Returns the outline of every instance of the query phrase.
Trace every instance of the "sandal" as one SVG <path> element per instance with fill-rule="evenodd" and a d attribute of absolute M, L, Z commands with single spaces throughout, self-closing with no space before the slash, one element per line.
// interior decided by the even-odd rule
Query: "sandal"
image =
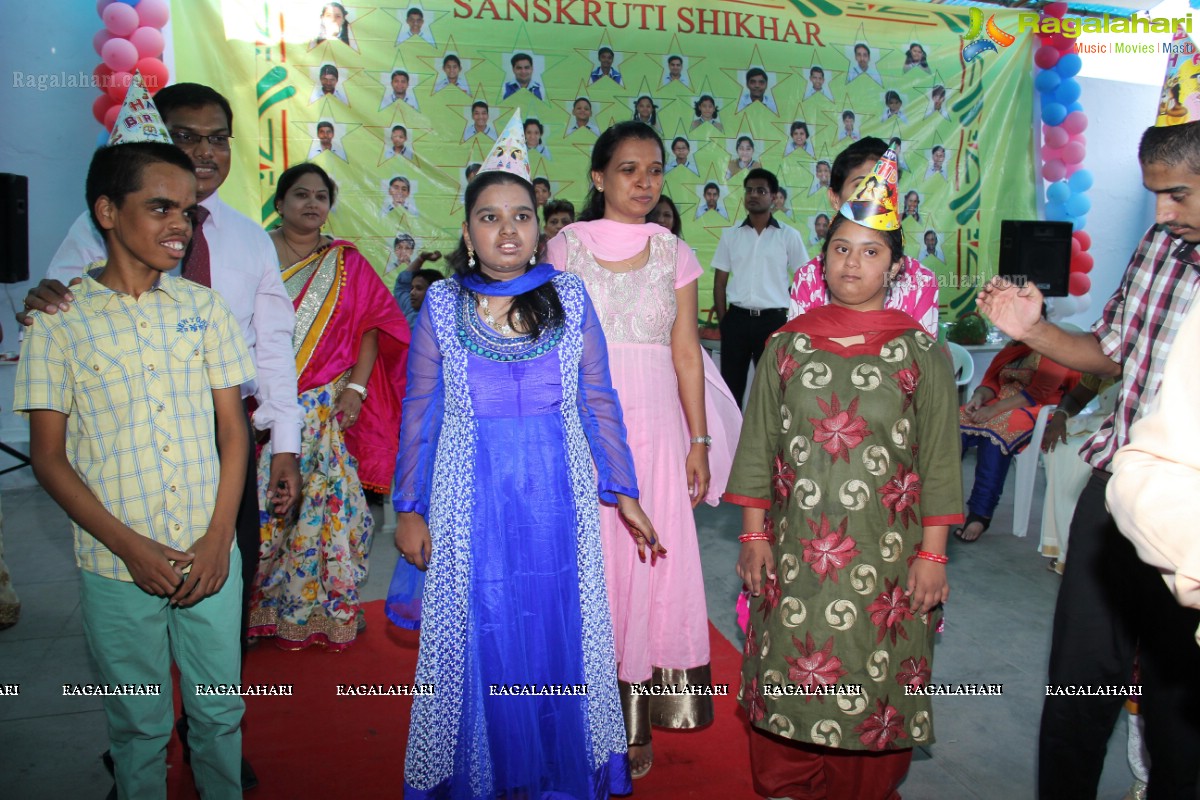
<path fill-rule="evenodd" d="M 972 512 L 968 514 L 966 524 L 963 526 L 955 529 L 954 536 L 961 541 L 965 543 L 973 543 L 979 540 L 990 525 L 990 518 L 986 518 L 978 515 Z M 979 532 L 972 536 L 967 534 L 967 529 L 977 523 L 980 527 Z"/>
<path fill-rule="evenodd" d="M 631 771 L 631 777 L 636 780 L 645 777 L 650 771 L 653 765 L 653 753 L 651 744 L 647 743 L 646 745 L 632 745 L 631 747 L 642 747 L 646 748 L 646 754 L 637 766 L 631 754 L 629 758 Z"/>

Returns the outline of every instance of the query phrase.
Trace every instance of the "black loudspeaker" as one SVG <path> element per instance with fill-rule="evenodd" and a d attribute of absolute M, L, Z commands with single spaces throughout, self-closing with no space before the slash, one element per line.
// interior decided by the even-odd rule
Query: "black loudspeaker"
<path fill-rule="evenodd" d="M 1072 224 L 1067 222 L 1013 220 L 1002 220 L 1001 225 L 1001 236 L 999 260 L 999 276 L 1032 283 L 1047 297 L 1064 297 L 1068 295 L 1072 232 Z"/>
<path fill-rule="evenodd" d="M 19 283 L 29 280 L 28 177 L 0 172 L 0 283 Z"/>

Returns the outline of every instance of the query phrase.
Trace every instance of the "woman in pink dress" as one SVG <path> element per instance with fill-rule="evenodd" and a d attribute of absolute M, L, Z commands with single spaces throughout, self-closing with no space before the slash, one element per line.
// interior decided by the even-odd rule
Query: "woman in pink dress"
<path fill-rule="evenodd" d="M 602 507 L 601 530 L 632 776 L 643 777 L 651 767 L 650 725 L 684 730 L 702 727 L 712 722 L 712 699 L 697 694 L 650 697 L 653 687 L 705 686 L 711 683 L 707 614 L 693 509 L 702 499 L 715 506 L 727 480 L 741 419 L 735 402 L 699 344 L 697 281 L 702 271 L 693 250 L 663 227 L 643 221 L 660 199 L 666 153 L 657 132 L 642 123 L 630 121 L 611 126 L 595 143 L 591 164 L 592 189 L 580 222 L 569 225 L 547 244 L 546 259 L 557 267 L 581 276 L 598 312 L 608 344 L 613 383 L 620 397 L 643 504 L 671 555 L 655 564 L 639 561 L 626 539 L 630 534 L 613 507 Z"/>

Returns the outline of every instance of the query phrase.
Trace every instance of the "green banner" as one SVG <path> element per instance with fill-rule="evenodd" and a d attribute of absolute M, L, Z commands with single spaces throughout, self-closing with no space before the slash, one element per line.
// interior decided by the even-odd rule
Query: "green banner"
<path fill-rule="evenodd" d="M 1031 36 L 963 61 L 962 48 L 971 23 L 966 9 L 908 3 L 702 0 L 684 5 L 573 0 L 446 0 L 408 5 L 230 0 L 173 1 L 174 80 L 207 83 L 229 97 L 235 112 L 234 170 L 221 193 L 226 201 L 270 226 L 275 180 L 291 164 L 312 159 L 336 178 L 340 193 L 327 230 L 356 242 L 389 284 L 396 272 L 391 243 L 400 232 L 414 236 L 420 249 L 449 251 L 458 241 L 467 167 L 483 160 L 495 136 L 517 108 L 542 138 L 530 171 L 549 182 L 552 195 L 580 205 L 587 191 L 590 150 L 601 129 L 639 114 L 663 134 L 670 168 L 663 188 L 681 210 L 684 237 L 707 266 L 723 229 L 743 218 L 741 183 L 746 163 L 774 170 L 789 194 L 779 220 L 800 230 L 813 253 L 829 206 L 825 190 L 829 163 L 854 137 L 900 137 L 906 250 L 940 275 L 943 319 L 973 306 L 977 283 L 995 273 L 1000 219 L 1035 217 L 1035 176 L 1032 148 Z M 1015 12 L 996 11 L 995 25 L 1015 32 Z M 705 275 L 700 306 L 708 306 L 711 272 Z"/>

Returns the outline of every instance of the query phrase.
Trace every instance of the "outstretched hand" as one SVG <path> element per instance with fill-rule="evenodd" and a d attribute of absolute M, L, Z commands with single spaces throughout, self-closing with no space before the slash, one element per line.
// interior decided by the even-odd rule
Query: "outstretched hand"
<path fill-rule="evenodd" d="M 1027 283 L 1023 286 L 1018 286 L 1000 277 L 994 277 L 977 296 L 978 309 L 989 318 L 995 326 L 1007 335 L 1018 341 L 1025 339 L 1035 326 L 1040 323 L 1044 297 L 1033 283 Z"/>

